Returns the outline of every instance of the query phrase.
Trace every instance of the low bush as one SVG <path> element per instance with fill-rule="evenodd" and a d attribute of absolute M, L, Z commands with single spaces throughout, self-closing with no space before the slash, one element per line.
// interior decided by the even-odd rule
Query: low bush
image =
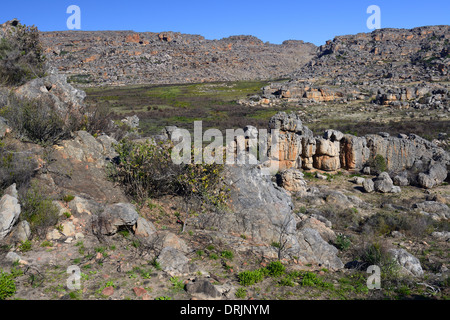
<path fill-rule="evenodd" d="M 387 244 L 382 242 L 376 241 L 370 241 L 365 243 L 357 250 L 359 258 L 363 262 L 363 267 L 367 267 L 373 265 L 379 266 L 383 274 L 390 275 L 394 275 L 398 270 L 399 266 L 390 253 L 389 253 Z"/>
<path fill-rule="evenodd" d="M 8 187 L 14 183 L 16 183 L 17 187 L 26 186 L 34 175 L 37 164 L 31 153 L 20 151 L 11 143 L 5 140 L 0 141 L 0 190 Z"/>
<path fill-rule="evenodd" d="M 172 143 L 156 143 L 149 141 L 142 143 L 131 142 L 127 138 L 123 140 L 115 146 L 118 156 L 116 163 L 111 165 L 109 174 L 111 178 L 125 189 L 126 193 L 139 203 L 143 203 L 147 199 L 167 195 L 173 195 L 180 196 L 183 201 L 184 206 L 183 231 L 191 213 L 202 213 L 223 210 L 226 206 L 228 191 L 223 178 L 224 165 L 216 164 L 175 164 L 171 159 Z"/>
<path fill-rule="evenodd" d="M 20 201 L 22 208 L 21 219 L 29 222 L 32 236 L 36 236 L 41 239 L 45 238 L 47 232 L 50 227 L 54 227 L 58 222 L 59 218 L 59 210 L 52 202 L 52 200 L 44 196 L 40 191 L 39 187 L 34 183 L 25 193 L 26 194 L 20 196 Z"/>
<path fill-rule="evenodd" d="M 369 234 L 377 235 L 377 236 L 390 234 L 393 231 L 399 231 L 413 237 L 422 237 L 431 234 L 435 229 L 439 228 L 439 222 L 435 221 L 429 217 L 418 213 L 408 212 L 389 212 L 381 211 L 369 217 L 361 224 L 360 231 Z"/>
<path fill-rule="evenodd" d="M 0 270 L 0 300 L 4 300 L 9 297 L 13 296 L 16 291 L 16 286 L 14 281 L 14 277 L 12 274 L 4 272 L 3 270 Z"/>
<path fill-rule="evenodd" d="M 237 289 L 235 294 L 236 298 L 242 299 L 246 298 L 247 294 L 247 290 L 244 288 L 240 288 L 238 289 Z"/>
<path fill-rule="evenodd" d="M 244 286 L 250 286 L 263 280 L 267 274 L 267 269 L 263 268 L 261 268 L 256 270 L 250 271 L 243 271 L 238 274 L 239 283 Z"/>
<path fill-rule="evenodd" d="M 303 274 L 301 281 L 301 285 L 304 286 L 318 287 L 329 288 L 333 286 L 331 283 L 325 281 L 314 273 L 310 272 L 307 272 Z"/>
<path fill-rule="evenodd" d="M 9 85 L 19 85 L 30 79 L 44 76 L 45 72 L 45 59 L 42 46 L 39 40 L 39 32 L 37 28 L 33 26 L 26 26 L 14 21 L 15 27 L 12 26 L 6 33 L 4 38 L 0 39 L 0 82 Z"/>
<path fill-rule="evenodd" d="M 93 135 L 103 133 L 119 141 L 122 140 L 130 129 L 126 124 L 118 125 L 114 122 L 116 115 L 109 106 L 102 104 L 92 104 L 87 107 L 83 121 L 82 125 L 82 129 L 88 132 Z"/>
<path fill-rule="evenodd" d="M 284 274 L 286 269 L 284 265 L 279 261 L 273 261 L 266 267 L 269 275 L 275 277 L 276 277 L 280 276 Z"/>
<path fill-rule="evenodd" d="M 377 154 L 374 158 L 369 160 L 366 165 L 367 165 L 372 169 L 374 173 L 378 174 L 382 172 L 386 172 L 387 170 L 387 166 L 385 158 L 381 155 Z"/>
<path fill-rule="evenodd" d="M 13 130 L 21 139 L 30 141 L 38 144 L 51 146 L 63 139 L 70 137 L 72 131 L 77 130 L 79 126 L 78 121 L 68 114 L 63 115 L 58 113 L 51 102 L 40 99 L 30 100 L 11 95 L 7 106 L 2 111 L 2 115 L 7 119 L 9 124 Z"/>
<path fill-rule="evenodd" d="M 341 234 L 338 234 L 334 242 L 335 245 L 339 250 L 344 251 L 348 250 L 352 244 L 350 239 L 346 236 Z"/>

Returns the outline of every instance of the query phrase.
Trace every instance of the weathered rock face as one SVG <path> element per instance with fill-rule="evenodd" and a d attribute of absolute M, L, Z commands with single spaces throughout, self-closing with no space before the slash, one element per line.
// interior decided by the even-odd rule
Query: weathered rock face
<path fill-rule="evenodd" d="M 138 33 L 130 31 L 65 31 L 61 32 L 41 32 L 40 37 L 50 64 L 63 73 L 69 75 L 71 80 L 80 85 L 112 85 L 146 83 L 179 83 L 271 79 L 286 75 L 309 61 L 314 56 L 316 45 L 299 41 L 278 45 L 266 43 L 252 36 L 234 36 L 218 40 L 208 40 L 201 36 L 170 32 L 156 33 L 146 32 Z"/>
<path fill-rule="evenodd" d="M 444 80 L 448 78 L 449 62 L 445 60 L 448 53 L 448 43 L 450 26 L 427 26 L 410 29 L 381 29 L 368 33 L 361 33 L 354 35 L 337 36 L 333 40 L 327 41 L 325 45 L 319 47 L 317 57 L 305 66 L 294 73 L 294 77 L 307 78 L 313 78 L 318 77 L 338 79 L 342 81 L 351 81 L 355 79 L 368 79 L 372 80 L 383 78 L 420 80 L 439 79 Z M 411 96 L 413 92 L 405 93 Z"/>
<path fill-rule="evenodd" d="M 42 78 L 36 78 L 15 89 L 14 92 L 19 98 L 25 98 L 31 100 L 36 99 L 48 102 L 61 117 L 63 119 L 68 123 L 72 120 L 71 117 L 80 120 L 85 110 L 84 100 L 86 96 L 86 92 L 75 88 L 67 82 L 67 76 L 60 74 L 50 74 L 49 76 Z"/>
<path fill-rule="evenodd" d="M 358 137 L 351 135 L 346 134 L 341 141 L 341 149 L 340 156 L 341 164 L 342 168 L 349 170 L 357 170 L 363 168 L 364 164 L 369 160 L 370 155 L 370 151 L 367 147 L 367 141 L 365 137 Z"/>
<path fill-rule="evenodd" d="M 282 189 L 278 187 L 267 177 L 263 176 L 257 168 L 244 166 L 227 166 L 227 176 L 231 188 L 230 195 L 233 215 L 225 215 L 226 222 L 222 229 L 226 228 L 230 231 L 240 234 L 244 234 L 256 240 L 273 241 L 278 241 L 281 230 L 287 234 L 294 237 L 296 228 L 291 212 L 293 205 L 291 200 L 287 193 Z"/>
<path fill-rule="evenodd" d="M 171 247 L 165 247 L 158 256 L 157 261 L 161 266 L 164 271 L 173 276 L 177 276 L 186 274 L 190 272 L 189 260 L 183 253 L 178 250 Z"/>
<path fill-rule="evenodd" d="M 316 230 L 306 228 L 301 225 L 297 226 L 297 222 L 292 212 L 293 206 L 291 198 L 285 191 L 274 184 L 268 176 L 263 176 L 258 167 L 244 166 L 228 166 L 226 176 L 231 189 L 230 196 L 231 213 L 226 213 L 220 220 L 220 230 L 223 232 L 241 235 L 243 234 L 257 243 L 268 246 L 273 242 L 284 243 L 284 255 L 298 257 L 302 263 L 309 263 L 320 264 L 330 268 L 339 268 L 343 267 L 342 263 L 336 255 L 337 249 L 325 242 Z"/>
<path fill-rule="evenodd" d="M 348 170 L 362 170 L 366 164 L 377 156 L 381 156 L 385 160 L 386 170 L 394 175 L 408 171 L 407 180 L 422 187 L 430 188 L 443 182 L 447 176 L 447 168 L 450 164 L 450 155 L 440 147 L 414 134 L 392 137 L 386 134 L 368 135 L 361 137 L 357 137 L 334 130 L 326 130 L 322 137 L 318 136 L 314 137 L 311 131 L 303 125 L 298 115 L 293 113 L 289 115 L 281 111 L 269 121 L 269 130 L 278 129 L 279 154 L 276 158 L 280 169 L 292 168 L 315 169 L 327 171 L 334 171 L 342 168 Z"/>
<path fill-rule="evenodd" d="M 95 200 L 101 202 L 107 202 L 117 203 L 127 201 L 126 197 L 121 189 L 117 187 L 110 181 L 106 177 L 105 165 L 116 156 L 113 144 L 117 142 L 113 139 L 104 135 L 95 138 L 90 134 L 84 131 L 76 131 L 72 140 L 66 140 L 61 142 L 60 146 L 55 146 L 52 155 L 52 161 L 48 164 L 49 170 L 47 185 L 51 185 L 56 189 L 60 189 L 65 193 L 69 193 L 87 199 Z"/>
<path fill-rule="evenodd" d="M 4 194 L 0 201 L 0 240 L 4 239 L 12 229 L 15 224 L 20 216 L 21 210 L 20 205 L 17 198 L 17 192 L 15 184 L 6 189 Z"/>
<path fill-rule="evenodd" d="M 277 184 L 281 187 L 288 191 L 302 193 L 306 192 L 307 185 L 305 180 L 303 178 L 304 176 L 302 172 L 293 168 L 282 170 L 277 176 Z"/>
<path fill-rule="evenodd" d="M 393 257 L 402 268 L 407 272 L 415 276 L 419 277 L 423 275 L 423 270 L 421 266 L 420 261 L 415 257 L 403 249 L 391 249 L 389 251 Z"/>

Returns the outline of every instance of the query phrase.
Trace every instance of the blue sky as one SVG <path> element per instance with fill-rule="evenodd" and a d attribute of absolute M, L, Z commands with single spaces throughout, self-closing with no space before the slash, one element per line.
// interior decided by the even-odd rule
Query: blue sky
<path fill-rule="evenodd" d="M 69 16 L 66 12 L 68 5 L 78 5 L 81 9 L 81 30 L 126 30 L 158 32 L 169 31 L 203 35 L 208 39 L 218 39 L 232 35 L 254 35 L 262 40 L 277 43 L 290 39 L 302 40 L 320 45 L 338 35 L 352 34 L 371 31 L 365 26 L 370 14 L 365 13 L 369 5 L 378 5 L 381 10 L 381 28 L 411 28 L 420 26 L 450 24 L 450 0 L 409 1 L 403 0 L 353 0 L 349 1 L 313 0 L 278 1 L 254 0 L 193 0 L 177 1 L 129 0 L 125 1 L 83 0 L 21 0 L 19 1 L 2 1 L 0 8 L 0 23 L 17 17 L 24 24 L 35 25 L 43 31 L 67 30 L 66 22 Z"/>

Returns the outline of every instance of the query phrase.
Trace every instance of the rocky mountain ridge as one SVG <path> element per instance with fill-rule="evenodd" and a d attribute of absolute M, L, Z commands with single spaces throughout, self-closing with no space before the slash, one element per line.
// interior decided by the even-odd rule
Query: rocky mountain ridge
<path fill-rule="evenodd" d="M 265 43 L 253 36 L 233 36 L 218 40 L 209 40 L 199 35 L 182 34 L 177 32 L 164 32 L 160 33 L 123 31 L 56 31 L 54 32 L 41 32 L 40 37 L 51 65 L 57 68 L 59 72 L 67 74 L 70 80 L 80 85 L 117 85 L 147 83 L 179 83 L 269 79 L 284 77 L 310 60 L 316 49 L 315 45 L 301 41 L 289 40 L 280 45 Z"/>

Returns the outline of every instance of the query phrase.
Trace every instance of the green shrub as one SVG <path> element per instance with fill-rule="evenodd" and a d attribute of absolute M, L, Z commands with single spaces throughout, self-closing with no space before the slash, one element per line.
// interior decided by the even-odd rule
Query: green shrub
<path fill-rule="evenodd" d="M 285 276 L 287 277 L 282 278 L 279 283 L 282 286 L 287 286 L 291 287 L 295 286 L 295 284 L 290 276 Z"/>
<path fill-rule="evenodd" d="M 265 276 L 267 273 L 266 269 L 263 268 L 252 271 L 243 271 L 238 274 L 239 283 L 244 286 L 250 286 L 263 280 Z"/>
<path fill-rule="evenodd" d="M 381 155 L 377 154 L 374 158 L 369 161 L 368 164 L 369 165 L 371 169 L 373 169 L 376 174 L 378 174 L 382 172 L 386 172 L 387 170 L 387 164 L 385 158 Z"/>
<path fill-rule="evenodd" d="M 124 187 L 127 194 L 133 197 L 136 201 L 141 202 L 147 199 L 165 195 L 177 195 L 183 197 L 186 207 L 184 222 L 191 211 L 200 212 L 223 208 L 226 202 L 228 190 L 223 182 L 223 175 L 224 165 L 214 164 L 184 164 L 178 165 L 173 163 L 171 155 L 172 145 L 159 143 L 155 144 L 149 141 L 145 143 L 135 143 L 125 139 L 115 146 L 118 155 L 118 163 L 110 168 L 110 177 Z"/>
<path fill-rule="evenodd" d="M 43 247 L 52 247 L 53 245 L 50 241 L 46 240 L 44 240 L 41 244 L 40 246 Z"/>
<path fill-rule="evenodd" d="M 219 258 L 217 254 L 215 253 L 211 253 L 209 256 L 209 258 L 213 260 L 217 260 Z"/>
<path fill-rule="evenodd" d="M 16 291 L 16 288 L 14 280 L 14 276 L 11 274 L 4 272 L 0 268 L 0 300 L 4 300 L 9 297 L 13 296 Z"/>
<path fill-rule="evenodd" d="M 45 238 L 48 228 L 55 226 L 58 222 L 59 216 L 59 209 L 53 204 L 51 199 L 47 198 L 43 195 L 41 193 L 38 186 L 34 184 L 28 190 L 21 200 L 22 208 L 21 219 L 25 220 L 29 222 L 32 236 L 36 236 L 42 239 Z"/>
<path fill-rule="evenodd" d="M 21 241 L 18 247 L 18 248 L 21 252 L 25 252 L 30 251 L 32 246 L 31 241 L 27 240 L 25 241 Z"/>
<path fill-rule="evenodd" d="M 45 58 L 43 54 L 42 46 L 39 41 L 39 32 L 37 28 L 33 26 L 27 26 L 17 23 L 16 27 L 10 27 L 4 38 L 0 39 L 0 83 L 11 85 L 19 85 L 30 79 L 44 76 L 45 72 Z"/>
<path fill-rule="evenodd" d="M 173 290 L 178 291 L 183 291 L 185 286 L 182 280 L 181 280 L 177 277 L 171 277 L 170 280 L 171 284 L 172 282 Z"/>
<path fill-rule="evenodd" d="M 277 277 L 283 275 L 285 272 L 285 266 L 279 261 L 276 261 L 272 262 L 266 267 L 269 275 L 275 277 Z"/>
<path fill-rule="evenodd" d="M 233 260 L 234 256 L 233 252 L 232 252 L 228 250 L 225 250 L 221 252 L 221 257 L 222 257 L 229 260 Z"/>
<path fill-rule="evenodd" d="M 333 286 L 332 284 L 325 281 L 314 273 L 310 272 L 306 272 L 303 276 L 301 281 L 301 285 L 304 286 L 321 287 L 325 288 L 329 288 Z"/>
<path fill-rule="evenodd" d="M 70 194 L 68 194 L 63 197 L 63 201 L 67 203 L 71 202 L 71 201 L 76 197 Z"/>
<path fill-rule="evenodd" d="M 240 288 L 238 289 L 237 289 L 235 294 L 236 298 L 242 299 L 246 298 L 247 294 L 247 290 L 244 288 Z"/>
<path fill-rule="evenodd" d="M 347 236 L 340 234 L 336 237 L 335 244 L 335 245 L 339 250 L 344 251 L 345 251 L 349 249 L 351 245 L 351 241 L 350 240 Z"/>
<path fill-rule="evenodd" d="M 388 247 L 382 243 L 378 242 L 369 243 L 362 247 L 362 250 L 360 254 L 360 258 L 364 264 L 368 266 L 375 265 L 379 266 L 382 272 L 388 275 L 392 275 L 396 273 L 399 267 L 397 263 L 392 256 L 388 251 Z"/>

